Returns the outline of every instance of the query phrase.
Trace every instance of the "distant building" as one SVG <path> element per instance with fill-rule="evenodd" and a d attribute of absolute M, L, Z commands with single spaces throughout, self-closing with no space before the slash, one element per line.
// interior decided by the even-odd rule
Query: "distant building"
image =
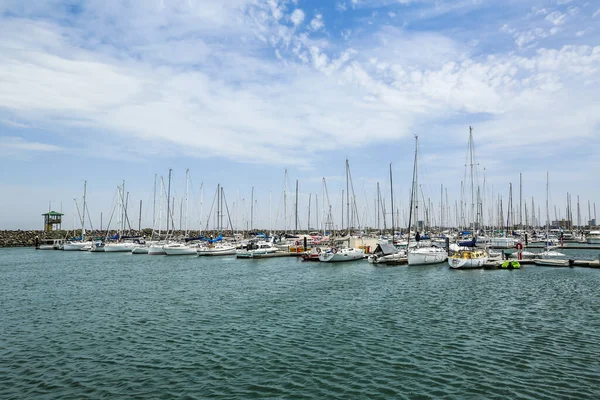
<path fill-rule="evenodd" d="M 49 212 L 41 215 L 44 217 L 44 232 L 50 232 L 54 230 L 61 230 L 62 218 L 64 214 L 53 211 L 49 211 Z"/>

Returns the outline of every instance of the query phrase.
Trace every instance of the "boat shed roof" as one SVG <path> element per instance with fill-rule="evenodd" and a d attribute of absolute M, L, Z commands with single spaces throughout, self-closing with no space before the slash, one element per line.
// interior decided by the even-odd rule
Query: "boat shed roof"
<path fill-rule="evenodd" d="M 42 214 L 42 216 L 50 215 L 51 216 L 63 216 L 64 214 L 53 211 L 50 211 L 47 213 Z"/>

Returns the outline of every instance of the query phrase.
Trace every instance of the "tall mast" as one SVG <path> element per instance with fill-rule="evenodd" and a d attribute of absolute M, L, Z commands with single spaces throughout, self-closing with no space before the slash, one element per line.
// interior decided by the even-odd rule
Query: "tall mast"
<path fill-rule="evenodd" d="M 167 219 L 166 228 L 167 234 L 168 236 L 169 228 L 169 222 L 171 214 L 170 211 L 171 211 L 170 204 L 171 206 L 170 199 L 171 181 L 172 169 L 169 169 L 168 181 L 167 200 Z"/>
<path fill-rule="evenodd" d="M 153 216 L 152 225 L 153 231 L 156 227 L 156 192 L 157 178 L 157 174 L 155 174 L 154 181 L 153 201 Z"/>
<path fill-rule="evenodd" d="M 285 169 L 284 178 L 284 219 L 284 232 L 287 232 L 287 168 Z"/>
<path fill-rule="evenodd" d="M 379 182 L 377 182 L 377 202 L 376 206 L 377 214 L 377 229 L 380 230 L 380 203 L 381 199 L 380 192 Z"/>
<path fill-rule="evenodd" d="M 346 197 L 347 211 L 346 209 L 347 217 L 347 221 L 348 233 L 350 230 L 350 204 L 349 183 L 349 163 L 347 158 L 346 160 Z M 343 225 L 342 228 L 343 230 Z"/>
<path fill-rule="evenodd" d="M 298 228 L 298 179 L 296 179 L 296 183 L 295 200 L 295 231 L 297 234 Z"/>
<path fill-rule="evenodd" d="M 142 209 L 142 200 L 140 200 L 139 213 L 138 228 L 138 232 L 141 232 L 141 227 Z"/>
<path fill-rule="evenodd" d="M 254 205 L 254 186 L 252 186 L 251 193 L 251 207 L 250 226 L 250 231 L 253 231 L 253 223 Z"/>
<path fill-rule="evenodd" d="M 520 179 L 519 198 L 520 196 L 519 205 L 519 224 L 520 228 L 522 228 L 523 222 L 523 218 L 522 211 L 523 213 L 522 204 L 522 173 L 520 173 Z"/>
<path fill-rule="evenodd" d="M 417 174 L 417 160 L 418 138 L 415 134 L 415 152 L 413 170 L 413 182 L 411 190 L 410 202 L 409 209 L 408 234 L 407 249 L 409 248 L 411 234 L 410 234 L 413 212 L 413 202 L 415 198 L 415 185 Z"/>
<path fill-rule="evenodd" d="M 318 197 L 318 193 L 315 193 L 315 212 L 317 224 L 316 229 L 319 230 L 319 216 Z"/>
<path fill-rule="evenodd" d="M 86 240 L 85 239 L 85 221 L 86 201 L 86 191 L 87 181 L 84 181 L 83 203 L 82 218 L 82 231 L 81 235 L 82 237 L 82 241 Z"/>
<path fill-rule="evenodd" d="M 440 185 L 440 230 L 442 230 L 444 225 L 443 223 L 444 221 L 444 185 Z"/>
<path fill-rule="evenodd" d="M 419 231 L 418 230 L 419 218 L 419 207 L 418 178 L 418 165 L 417 161 L 418 147 L 418 135 L 415 135 L 415 155 L 414 160 L 413 183 L 413 193 L 412 195 L 414 199 L 415 209 L 415 232 Z"/>
<path fill-rule="evenodd" d="M 394 198 L 393 193 L 394 195 L 393 186 L 392 166 L 391 162 L 389 166 L 390 182 L 391 203 L 392 217 L 392 243 L 393 243 L 395 234 L 395 230 L 394 211 Z"/>
<path fill-rule="evenodd" d="M 189 211 L 188 213 L 189 205 L 189 169 L 186 169 L 186 184 L 185 205 L 185 235 L 187 238 L 188 234 L 188 225 Z"/>
<path fill-rule="evenodd" d="M 311 207 L 312 193 L 309 193 L 308 210 L 308 215 L 307 228 L 307 232 L 310 232 L 311 213 Z"/>
<path fill-rule="evenodd" d="M 473 127 L 469 126 L 469 149 L 470 165 L 471 187 L 471 220 L 473 221 L 475 214 L 475 205 L 474 182 L 474 172 L 473 147 L 473 143 L 472 128 Z"/>

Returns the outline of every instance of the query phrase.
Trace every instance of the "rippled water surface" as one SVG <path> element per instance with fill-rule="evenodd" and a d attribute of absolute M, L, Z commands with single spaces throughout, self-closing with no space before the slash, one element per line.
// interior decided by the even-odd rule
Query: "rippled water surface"
<path fill-rule="evenodd" d="M 426 267 L 375 267 L 365 262 L 331 265 L 301 262 L 293 258 L 242 261 L 231 258 L 174 257 L 116 254 L 0 249 L 0 398 L 169 397 L 208 398 L 484 398 L 511 399 L 600 398 L 600 273 L 599 269 L 527 267 L 516 271 L 492 270 L 450 271 L 445 264 Z"/>

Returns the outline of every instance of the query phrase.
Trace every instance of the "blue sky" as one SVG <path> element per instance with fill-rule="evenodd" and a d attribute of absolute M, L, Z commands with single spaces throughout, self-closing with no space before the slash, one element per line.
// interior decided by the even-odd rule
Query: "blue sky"
<path fill-rule="evenodd" d="M 587 218 L 587 201 L 600 203 L 600 97 L 600 4 L 591 1 L 547 0 L 494 1 L 490 0 L 361 0 L 327 1 L 306 0 L 56 1 L 29 2 L 2 0 L 0 12 L 0 230 L 41 228 L 41 215 L 51 205 L 67 214 L 65 226 L 72 226 L 73 198 L 81 198 L 83 181 L 87 179 L 89 206 L 95 228 L 111 211 L 117 186 L 124 179 L 134 208 L 144 201 L 143 225 L 150 227 L 154 176 L 173 170 L 173 185 L 177 203 L 185 193 L 185 169 L 191 169 L 190 227 L 204 222 L 218 182 L 222 184 L 240 227 L 249 214 L 250 192 L 254 185 L 258 211 L 255 226 L 282 225 L 281 201 L 286 167 L 290 193 L 299 179 L 301 226 L 306 226 L 309 193 L 322 198 L 322 177 L 326 177 L 332 207 L 339 225 L 345 158 L 349 158 L 361 221 L 372 223 L 376 182 L 380 182 L 389 205 L 389 163 L 393 164 L 396 204 L 405 209 L 411 183 L 415 133 L 419 135 L 420 182 L 424 196 L 438 210 L 440 185 L 446 186 L 450 204 L 460 201 L 469 127 L 473 125 L 480 185 L 486 176 L 486 212 L 491 219 L 492 199 L 507 202 L 510 182 L 517 202 L 519 173 L 523 173 L 523 197 L 544 207 L 547 170 L 550 174 L 551 208 L 564 217 L 566 193 L 580 197 L 582 220 Z M 201 215 L 201 184 L 205 188 Z"/>

